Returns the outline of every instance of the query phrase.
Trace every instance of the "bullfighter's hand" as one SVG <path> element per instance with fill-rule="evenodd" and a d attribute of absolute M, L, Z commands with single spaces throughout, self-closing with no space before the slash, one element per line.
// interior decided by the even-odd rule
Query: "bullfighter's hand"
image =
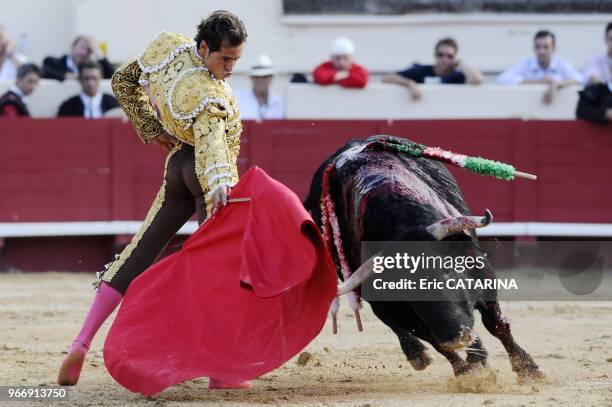
<path fill-rule="evenodd" d="M 219 209 L 224 206 L 227 205 L 228 197 L 231 193 L 232 188 L 225 184 L 221 184 L 214 189 L 211 193 L 212 200 L 214 209 L 213 214 Z"/>

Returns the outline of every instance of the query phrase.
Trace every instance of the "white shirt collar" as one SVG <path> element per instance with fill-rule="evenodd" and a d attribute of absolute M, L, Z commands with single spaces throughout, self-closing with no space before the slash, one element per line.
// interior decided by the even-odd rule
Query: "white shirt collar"
<path fill-rule="evenodd" d="M 72 55 L 68 55 L 67 58 L 66 63 L 69 70 L 73 73 L 78 75 L 79 71 L 78 72 L 78 68 L 74 62 L 74 61 L 71 56 Z"/>
<path fill-rule="evenodd" d="M 80 93 L 80 97 L 83 99 L 87 100 L 92 99 L 92 101 L 97 102 L 101 101 L 102 97 L 102 92 L 98 92 L 96 95 L 92 96 L 87 95 L 84 91 L 81 91 Z"/>
<path fill-rule="evenodd" d="M 200 56 L 199 51 L 196 44 L 195 46 L 194 44 L 194 52 L 198 59 L 200 59 L 205 66 L 205 63 L 202 57 Z"/>
<path fill-rule="evenodd" d="M 530 67 L 532 71 L 554 72 L 559 70 L 559 62 L 556 56 L 552 56 L 549 66 L 546 68 L 542 68 L 539 63 L 537 59 L 537 57 L 533 57 L 530 61 L 531 62 Z"/>
<path fill-rule="evenodd" d="M 101 105 L 102 97 L 102 92 L 98 92 L 97 94 L 92 97 L 88 95 L 82 91 L 79 95 L 84 106 L 84 117 L 89 118 L 99 118 L 103 116 Z M 91 105 L 92 112 L 89 112 L 88 110 Z"/>

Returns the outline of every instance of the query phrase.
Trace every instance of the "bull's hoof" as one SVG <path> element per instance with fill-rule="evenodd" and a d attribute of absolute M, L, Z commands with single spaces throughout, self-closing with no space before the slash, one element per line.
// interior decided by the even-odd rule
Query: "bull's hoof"
<path fill-rule="evenodd" d="M 484 360 L 470 361 L 468 360 L 469 365 L 474 369 L 487 368 L 488 366 L 486 359 L 482 359 Z"/>
<path fill-rule="evenodd" d="M 456 376 L 464 375 L 473 371 L 473 366 L 468 363 L 462 360 L 452 363 L 452 366 L 455 377 Z"/>
<path fill-rule="evenodd" d="M 418 354 L 416 358 L 408 360 L 412 367 L 417 371 L 424 370 L 425 368 L 433 363 L 434 359 L 433 355 L 427 350 L 423 350 Z"/>
<path fill-rule="evenodd" d="M 487 355 L 486 350 L 483 349 L 477 352 L 468 350 L 466 360 L 472 367 L 478 368 L 482 367 L 485 368 L 488 366 Z"/>
<path fill-rule="evenodd" d="M 534 381 L 540 381 L 544 380 L 546 376 L 543 371 L 533 360 L 530 355 L 525 352 L 525 353 L 510 358 L 511 361 L 512 369 L 517 375 L 519 382 L 524 383 Z"/>
<path fill-rule="evenodd" d="M 455 351 L 469 346 L 475 341 L 476 337 L 469 328 L 463 328 L 462 330 L 456 338 L 450 341 L 445 342 L 441 344 L 442 348 L 448 351 Z"/>
<path fill-rule="evenodd" d="M 523 368 L 522 370 L 516 371 L 519 384 L 524 384 L 534 382 L 540 382 L 545 380 L 546 376 L 542 369 L 536 365 L 537 366 L 532 366 Z"/>

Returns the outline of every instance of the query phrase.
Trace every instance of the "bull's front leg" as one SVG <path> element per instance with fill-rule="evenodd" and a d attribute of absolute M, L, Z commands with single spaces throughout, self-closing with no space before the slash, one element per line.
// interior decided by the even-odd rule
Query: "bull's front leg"
<path fill-rule="evenodd" d="M 472 371 L 472 365 L 467 362 L 454 350 L 450 350 L 442 345 L 435 339 L 429 335 L 424 335 L 423 339 L 429 342 L 434 348 L 438 352 L 444 356 L 449 362 L 453 370 L 454 375 L 458 376 Z"/>
<path fill-rule="evenodd" d="M 433 363 L 434 359 L 433 355 L 429 352 L 420 340 L 415 335 L 410 332 L 410 317 L 406 310 L 401 309 L 404 304 L 393 303 L 389 302 L 371 302 L 370 304 L 375 315 L 393 331 L 398 337 L 402 350 L 412 367 L 416 370 L 423 370 L 428 366 Z"/>
<path fill-rule="evenodd" d="M 487 367 L 488 352 L 484 346 L 480 337 L 477 335 L 475 341 L 471 344 L 469 348 L 466 348 L 466 353 L 467 355 L 466 360 L 471 366 L 476 367 L 480 365 L 483 367 Z"/>
<path fill-rule="evenodd" d="M 419 339 L 406 331 L 397 331 L 393 330 L 398 336 L 400 343 L 402 349 L 412 367 L 416 370 L 423 370 L 428 366 L 433 363 L 434 359 L 432 354 L 430 353 Z"/>
<path fill-rule="evenodd" d="M 520 380 L 531 379 L 541 380 L 546 376 L 530 355 L 515 342 L 511 332 L 510 324 L 502 313 L 498 301 L 487 301 L 483 306 L 479 308 L 485 328 L 494 336 L 500 340 L 509 356 L 512 369 L 518 376 Z"/>

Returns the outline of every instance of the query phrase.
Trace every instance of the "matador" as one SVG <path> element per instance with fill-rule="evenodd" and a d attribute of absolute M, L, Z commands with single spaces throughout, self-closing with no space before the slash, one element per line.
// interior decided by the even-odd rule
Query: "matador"
<path fill-rule="evenodd" d="M 237 161 L 242 127 L 239 110 L 230 87 L 226 82 L 242 53 L 247 35 L 243 22 L 237 16 L 225 11 L 216 11 L 200 23 L 195 40 L 179 34 L 163 32 L 137 57 L 122 65 L 116 72 L 111 81 L 113 92 L 143 142 L 159 144 L 168 151 L 162 185 L 140 229 L 122 252 L 98 274 L 97 293 L 83 325 L 59 371 L 57 382 L 62 385 L 73 385 L 77 383 L 88 350 L 97 331 L 120 302 L 131 281 L 149 267 L 180 228 L 196 213 L 200 224 L 216 209 L 226 204 L 231 187 L 238 182 Z M 211 377 L 209 388 L 248 388 L 250 383 L 223 383 Z"/>

